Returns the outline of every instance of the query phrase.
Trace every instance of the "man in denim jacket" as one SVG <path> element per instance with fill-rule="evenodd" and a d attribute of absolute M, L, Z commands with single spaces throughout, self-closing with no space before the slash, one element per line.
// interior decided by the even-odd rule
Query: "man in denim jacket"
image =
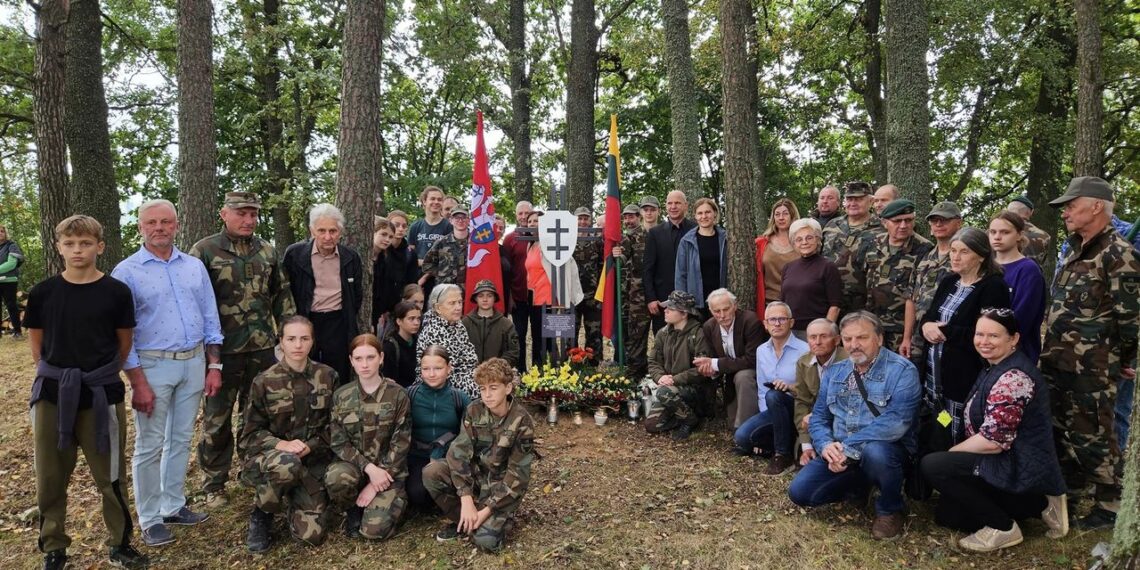
<path fill-rule="evenodd" d="M 789 487 L 790 500 L 801 506 L 814 506 L 836 502 L 849 497 L 866 496 L 872 485 L 880 488 L 872 534 L 877 539 L 892 539 L 902 534 L 905 508 L 903 497 L 904 470 L 916 448 L 915 420 L 921 393 L 916 367 L 905 358 L 882 347 L 882 325 L 875 316 L 864 310 L 847 314 L 840 322 L 842 341 L 850 359 L 833 364 L 824 374 L 809 426 L 813 447 L 821 454 L 803 468 Z M 868 398 L 863 397 L 856 378 L 861 378 Z"/>

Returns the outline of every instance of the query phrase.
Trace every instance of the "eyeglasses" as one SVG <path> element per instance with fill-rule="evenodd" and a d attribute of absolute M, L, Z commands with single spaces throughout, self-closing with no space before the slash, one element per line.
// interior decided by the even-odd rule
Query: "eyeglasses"
<path fill-rule="evenodd" d="M 1009 308 L 988 307 L 981 309 L 980 314 L 986 316 L 994 315 L 1002 317 L 1009 317 L 1014 316 L 1014 311 Z"/>
<path fill-rule="evenodd" d="M 808 243 L 815 242 L 818 238 L 813 234 L 808 234 L 810 235 L 801 236 L 794 238 L 793 242 L 797 244 L 802 243 Z"/>
<path fill-rule="evenodd" d="M 768 323 L 775 325 L 781 325 L 787 323 L 793 319 L 789 317 L 769 317 L 764 320 Z"/>

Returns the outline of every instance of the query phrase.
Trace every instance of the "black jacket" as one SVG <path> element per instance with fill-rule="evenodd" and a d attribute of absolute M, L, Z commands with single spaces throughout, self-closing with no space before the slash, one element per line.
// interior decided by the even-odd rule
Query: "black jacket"
<path fill-rule="evenodd" d="M 648 231 L 643 270 L 643 282 L 646 302 L 664 301 L 674 289 L 674 282 L 678 245 L 682 236 L 697 226 L 696 222 L 686 217 L 680 226 L 676 226 L 667 218 Z"/>
<path fill-rule="evenodd" d="M 283 266 L 290 280 L 290 287 L 297 309 L 297 314 L 308 317 L 311 312 L 315 288 L 315 279 L 312 264 L 313 239 L 291 244 L 284 254 Z M 358 333 L 357 318 L 362 298 L 362 264 L 360 256 L 353 250 L 338 243 L 337 248 L 340 260 L 340 272 L 342 299 L 342 313 L 349 326 L 347 339 L 352 340 Z"/>
<path fill-rule="evenodd" d="M 373 266 L 372 305 L 371 323 L 375 324 L 381 315 L 388 312 L 401 300 L 403 289 L 407 284 L 415 282 L 418 278 L 417 272 L 418 264 L 416 259 L 407 245 L 406 240 L 401 239 L 400 243 L 394 245 L 377 256 Z"/>
<path fill-rule="evenodd" d="M 956 402 L 963 403 L 982 370 L 988 366 L 973 346 L 973 340 L 976 323 L 982 309 L 990 307 L 1007 308 L 1011 306 L 1009 290 L 1001 274 L 990 274 L 978 281 L 969 295 L 958 308 L 948 323 L 940 328 L 947 339 L 943 344 L 941 362 L 942 397 Z M 950 273 L 941 280 L 929 310 L 922 318 L 921 324 L 940 321 L 939 309 L 956 287 L 960 279 L 958 274 Z M 925 356 L 922 361 L 924 379 L 928 360 Z"/>

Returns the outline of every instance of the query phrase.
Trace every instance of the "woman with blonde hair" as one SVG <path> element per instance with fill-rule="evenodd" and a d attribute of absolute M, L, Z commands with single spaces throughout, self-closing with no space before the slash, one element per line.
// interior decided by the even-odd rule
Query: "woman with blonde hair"
<path fill-rule="evenodd" d="M 1024 256 L 1023 252 L 1029 241 L 1025 234 L 1026 224 L 1021 216 L 1009 211 L 1004 211 L 991 218 L 988 230 L 988 237 L 996 262 L 1002 266 L 1004 280 L 1010 291 L 1010 302 L 1020 328 L 1020 348 L 1034 363 L 1041 353 L 1041 326 L 1044 318 L 1046 299 L 1046 284 L 1042 270 L 1033 259 Z"/>
<path fill-rule="evenodd" d="M 788 198 L 784 197 L 777 200 L 772 206 L 767 227 L 763 233 L 755 239 L 756 251 L 755 257 L 757 276 L 756 283 L 757 311 L 762 318 L 763 308 L 769 302 L 782 300 L 782 281 L 784 267 L 801 256 L 793 246 L 791 236 L 789 232 L 792 221 L 799 219 L 800 215 L 797 206 Z"/>

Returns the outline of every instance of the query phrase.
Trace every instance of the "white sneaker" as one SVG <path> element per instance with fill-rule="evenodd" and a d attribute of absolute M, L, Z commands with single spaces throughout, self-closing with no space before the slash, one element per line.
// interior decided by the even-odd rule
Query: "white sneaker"
<path fill-rule="evenodd" d="M 974 533 L 959 540 L 959 547 L 974 552 L 989 552 L 1003 548 L 1013 546 L 1023 542 L 1023 536 L 1017 523 L 1013 522 L 1012 528 L 1007 531 L 1000 531 L 987 526 Z"/>
<path fill-rule="evenodd" d="M 1042 511 L 1041 516 L 1042 519 L 1048 527 L 1046 534 L 1047 537 L 1055 539 L 1066 536 L 1069 530 L 1069 519 L 1067 509 L 1067 495 L 1063 494 L 1058 496 L 1045 496 L 1048 502 L 1046 509 Z"/>

